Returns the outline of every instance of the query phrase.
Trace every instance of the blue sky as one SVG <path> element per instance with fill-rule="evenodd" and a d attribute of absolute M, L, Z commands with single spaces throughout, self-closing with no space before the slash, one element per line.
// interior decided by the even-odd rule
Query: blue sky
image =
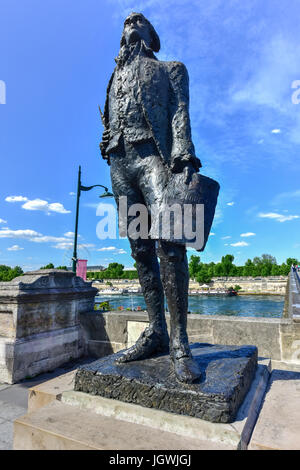
<path fill-rule="evenodd" d="M 0 0 L 0 80 L 6 84 L 6 104 L 0 104 L 0 145 L 1 167 L 0 204 L 0 264 L 19 265 L 28 271 L 52 262 L 56 265 L 70 264 L 75 216 L 75 197 L 78 166 L 82 165 L 82 181 L 84 185 L 103 184 L 110 187 L 109 168 L 100 157 L 98 145 L 101 139 L 102 131 L 97 105 L 104 106 L 106 86 L 115 64 L 124 18 L 132 11 L 141 11 L 154 25 L 161 39 L 161 50 L 157 56 L 161 60 L 179 60 L 186 64 L 190 78 L 190 109 L 193 141 L 203 164 L 202 173 L 216 179 L 222 187 L 211 235 L 201 259 L 206 262 L 217 261 L 226 253 L 234 254 L 236 265 L 263 253 L 271 253 L 280 263 L 290 256 L 300 257 L 300 104 L 292 103 L 292 83 L 300 78 L 299 2 L 295 0 L 233 0 L 149 1 L 105 0 L 43 0 Z M 96 209 L 101 191 L 95 188 L 81 196 L 79 228 L 79 257 L 88 259 L 89 264 L 107 264 L 115 260 L 131 267 L 133 262 L 127 240 L 98 240 L 96 233 L 97 222 Z"/>

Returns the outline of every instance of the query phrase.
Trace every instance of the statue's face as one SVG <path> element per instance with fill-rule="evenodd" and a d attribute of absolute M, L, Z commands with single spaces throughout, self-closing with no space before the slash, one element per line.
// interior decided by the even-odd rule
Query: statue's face
<path fill-rule="evenodd" d="M 125 20 L 124 27 L 123 35 L 125 39 L 127 45 L 134 43 L 143 39 L 148 46 L 151 42 L 151 37 L 149 25 L 141 15 L 135 14 L 136 15 L 131 15 Z"/>

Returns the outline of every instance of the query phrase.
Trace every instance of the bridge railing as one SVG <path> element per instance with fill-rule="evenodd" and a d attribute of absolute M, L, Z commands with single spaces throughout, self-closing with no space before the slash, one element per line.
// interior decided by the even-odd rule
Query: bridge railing
<path fill-rule="evenodd" d="M 297 268 L 291 268 L 292 274 L 293 274 L 296 281 L 296 284 L 299 292 L 300 294 L 300 270 L 299 272 Z"/>

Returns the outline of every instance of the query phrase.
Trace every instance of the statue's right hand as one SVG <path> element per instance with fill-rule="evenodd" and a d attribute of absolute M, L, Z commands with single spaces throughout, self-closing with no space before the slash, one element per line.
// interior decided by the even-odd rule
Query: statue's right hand
<path fill-rule="evenodd" d="M 107 158 L 106 153 L 106 149 L 109 143 L 110 139 L 110 129 L 105 129 L 102 136 L 102 140 L 99 146 L 100 148 L 101 154 L 103 158 Z"/>
<path fill-rule="evenodd" d="M 102 141 L 103 143 L 107 143 L 108 145 L 110 138 L 110 129 L 105 129 L 102 136 Z"/>

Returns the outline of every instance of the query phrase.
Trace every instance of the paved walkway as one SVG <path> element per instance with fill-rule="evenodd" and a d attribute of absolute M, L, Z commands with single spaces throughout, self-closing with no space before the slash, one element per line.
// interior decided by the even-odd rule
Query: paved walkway
<path fill-rule="evenodd" d="M 28 393 L 28 389 L 33 386 L 37 385 L 66 373 L 77 368 L 81 364 L 87 363 L 96 359 L 94 358 L 84 358 L 84 359 L 73 362 L 58 368 L 55 371 L 43 374 L 29 380 L 25 380 L 19 383 L 12 385 L 0 383 L 0 450 L 13 450 L 13 423 L 15 419 L 27 413 Z"/>

